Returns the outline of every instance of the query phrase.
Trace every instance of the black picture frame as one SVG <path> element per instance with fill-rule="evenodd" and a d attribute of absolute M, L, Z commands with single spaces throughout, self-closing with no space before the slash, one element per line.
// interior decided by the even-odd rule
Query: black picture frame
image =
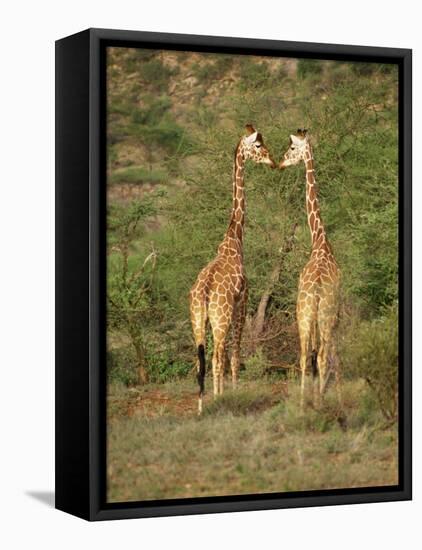
<path fill-rule="evenodd" d="M 412 430 L 411 371 L 411 174 L 412 136 L 411 132 L 412 52 L 408 49 L 340 45 L 97 29 L 90 29 L 56 41 L 56 508 L 88 520 L 100 520 L 298 507 L 407 500 L 412 496 L 411 434 Z M 116 46 L 295 57 L 355 61 L 372 61 L 398 64 L 399 70 L 399 311 L 400 315 L 399 424 L 399 484 L 395 486 L 272 494 L 232 496 L 111 504 L 105 500 L 106 371 L 105 365 L 105 51 L 106 46 Z"/>

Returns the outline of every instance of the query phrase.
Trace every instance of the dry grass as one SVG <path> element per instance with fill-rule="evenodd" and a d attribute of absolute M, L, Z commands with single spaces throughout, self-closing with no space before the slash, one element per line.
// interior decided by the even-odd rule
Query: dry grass
<path fill-rule="evenodd" d="M 298 408 L 298 388 L 296 382 L 283 383 L 257 382 L 243 383 L 236 392 L 229 391 L 215 402 L 208 393 L 204 413 L 200 419 L 196 415 L 196 400 L 193 382 L 184 382 L 133 390 L 114 386 L 110 388 L 109 405 L 108 468 L 108 498 L 111 502 L 305 490 L 386 485 L 397 484 L 397 426 L 385 428 L 376 404 L 361 382 L 346 382 L 344 389 L 345 399 L 344 411 L 339 411 L 333 390 L 329 391 L 324 407 L 317 411 L 309 404 L 305 415 L 301 418 Z"/>

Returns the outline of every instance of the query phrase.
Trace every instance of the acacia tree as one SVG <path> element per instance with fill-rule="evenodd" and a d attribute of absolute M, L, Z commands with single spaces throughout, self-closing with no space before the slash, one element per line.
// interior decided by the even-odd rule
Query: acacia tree
<path fill-rule="evenodd" d="M 290 233 L 286 238 L 282 246 L 279 251 L 279 255 L 276 260 L 267 283 L 260 299 L 254 319 L 253 326 L 253 336 L 257 341 L 262 334 L 264 327 L 265 319 L 267 307 L 275 287 L 280 277 L 284 264 L 286 254 L 292 251 L 294 244 L 295 235 L 298 225 L 296 221 L 292 226 Z"/>
<path fill-rule="evenodd" d="M 108 248 L 109 264 L 113 263 L 113 269 L 108 269 L 108 287 L 107 291 L 109 324 L 125 333 L 129 337 L 137 358 L 138 379 L 139 383 L 144 384 L 148 382 L 148 374 L 146 362 L 145 320 L 148 316 L 152 303 L 152 291 L 157 255 L 152 244 L 150 251 L 140 256 L 130 253 L 135 240 L 139 239 L 144 229 L 144 221 L 155 213 L 150 200 L 143 200 L 142 202 L 136 201 L 125 207 L 114 205 L 109 209 L 108 222 L 109 237 Z"/>

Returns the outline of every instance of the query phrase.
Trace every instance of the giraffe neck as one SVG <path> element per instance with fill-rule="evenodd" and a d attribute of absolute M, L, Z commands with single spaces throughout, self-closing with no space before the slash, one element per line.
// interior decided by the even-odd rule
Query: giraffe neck
<path fill-rule="evenodd" d="M 245 214 L 245 201 L 244 178 L 244 167 L 245 161 L 242 149 L 239 143 L 235 153 L 233 175 L 233 201 L 231 217 L 225 240 L 230 239 L 234 239 L 242 250 L 243 243 L 244 222 Z"/>
<path fill-rule="evenodd" d="M 304 161 L 306 170 L 306 204 L 308 220 L 312 241 L 312 248 L 319 248 L 324 243 L 326 243 L 326 233 L 322 222 L 319 203 L 317 195 L 314 166 L 314 161 L 311 147 L 308 143 L 308 148 L 306 152 L 306 156 Z"/>

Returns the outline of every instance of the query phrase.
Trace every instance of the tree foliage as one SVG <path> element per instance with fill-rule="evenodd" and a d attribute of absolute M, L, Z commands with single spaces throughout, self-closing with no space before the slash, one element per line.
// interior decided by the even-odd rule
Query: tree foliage
<path fill-rule="evenodd" d="M 153 308 L 153 294 L 154 276 L 157 255 L 154 248 L 140 261 L 139 257 L 135 259 L 131 253 L 134 241 L 142 237 L 142 223 L 155 211 L 149 201 L 131 203 L 127 208 L 115 206 L 110 207 L 108 226 L 110 237 L 109 243 L 108 274 L 108 326 L 124 332 L 129 338 L 136 354 L 139 382 L 144 383 L 148 382 L 148 371 L 146 367 L 146 343 L 145 328 L 148 323 L 147 319 Z"/>

